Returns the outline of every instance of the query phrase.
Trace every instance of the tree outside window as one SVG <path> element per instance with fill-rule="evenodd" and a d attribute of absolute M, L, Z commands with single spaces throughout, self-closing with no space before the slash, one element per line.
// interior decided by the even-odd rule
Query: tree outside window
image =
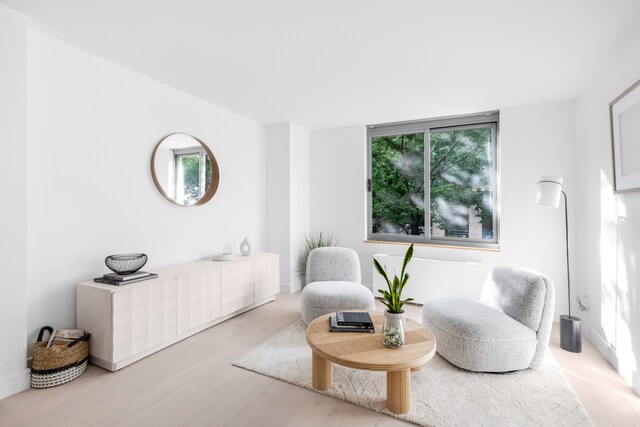
<path fill-rule="evenodd" d="M 400 124 L 374 126 L 369 129 L 369 192 L 369 239 L 444 244 L 461 243 L 466 246 L 497 246 L 497 155 L 497 113 L 472 117 L 430 120 Z"/>

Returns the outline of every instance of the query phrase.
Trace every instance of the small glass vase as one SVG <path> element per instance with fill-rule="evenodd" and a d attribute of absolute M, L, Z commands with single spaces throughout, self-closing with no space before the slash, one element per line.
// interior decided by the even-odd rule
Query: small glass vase
<path fill-rule="evenodd" d="M 403 346 L 405 342 L 405 314 L 403 310 L 401 313 L 392 313 L 388 311 L 385 311 L 382 332 L 384 345 L 390 348 L 399 348 Z"/>

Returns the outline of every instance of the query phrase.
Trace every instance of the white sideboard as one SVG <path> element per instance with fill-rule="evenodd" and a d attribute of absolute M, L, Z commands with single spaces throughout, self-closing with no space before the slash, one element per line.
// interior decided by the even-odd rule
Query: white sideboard
<path fill-rule="evenodd" d="M 279 258 L 277 254 L 262 253 L 226 261 L 202 261 L 152 270 L 159 278 L 118 287 L 87 281 L 77 284 L 77 327 L 91 333 L 90 362 L 109 370 L 115 371 L 187 337 L 248 310 L 274 300 L 279 290 Z"/>

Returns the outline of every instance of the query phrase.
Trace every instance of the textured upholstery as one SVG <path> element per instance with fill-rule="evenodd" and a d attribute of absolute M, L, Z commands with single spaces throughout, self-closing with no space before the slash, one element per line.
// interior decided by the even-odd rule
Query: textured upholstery
<path fill-rule="evenodd" d="M 307 260 L 307 283 L 319 281 L 347 281 L 361 283 L 360 265 L 357 253 L 353 249 L 338 247 L 320 247 L 311 251 Z"/>
<path fill-rule="evenodd" d="M 311 321 L 320 316 L 334 311 L 353 310 L 375 310 L 374 298 L 370 290 L 358 282 L 361 280 L 359 259 L 355 251 L 349 248 L 333 247 L 323 247 L 312 250 L 309 255 L 307 263 L 307 285 L 303 288 L 301 296 L 301 312 L 303 321 L 308 325 Z"/>
<path fill-rule="evenodd" d="M 497 266 L 492 270 L 484 284 L 481 296 L 483 301 L 503 311 L 536 332 L 538 343 L 535 354 L 530 366 L 537 367 L 542 364 L 545 352 L 550 338 L 555 301 L 554 285 L 550 278 L 540 272 L 522 267 L 506 266 Z"/>
<path fill-rule="evenodd" d="M 522 267 L 497 266 L 488 276 L 484 283 L 480 301 L 458 298 L 442 298 L 433 300 L 426 303 L 423 310 L 423 323 L 432 330 L 436 337 L 438 352 L 453 364 L 462 368 L 474 371 L 491 372 L 505 372 L 540 366 L 549 340 L 554 306 L 554 292 L 553 285 L 549 278 L 542 274 Z"/>
<path fill-rule="evenodd" d="M 537 330 L 540 324 L 546 291 L 546 286 L 540 274 L 522 269 L 516 270 L 510 267 L 500 266 L 493 269 L 486 279 L 481 294 L 481 301 L 505 313 L 531 329 Z"/>
<path fill-rule="evenodd" d="M 343 281 L 323 281 L 310 283 L 302 290 L 302 295 L 301 312 L 303 321 L 308 325 L 312 320 L 325 314 L 337 311 L 354 310 L 374 310 L 375 306 L 373 296 L 370 290 L 364 286 L 358 283 Z"/>

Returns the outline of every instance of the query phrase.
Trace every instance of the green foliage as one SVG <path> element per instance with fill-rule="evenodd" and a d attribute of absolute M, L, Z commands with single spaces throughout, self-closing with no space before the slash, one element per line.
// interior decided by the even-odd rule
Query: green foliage
<path fill-rule="evenodd" d="M 436 226 L 444 230 L 468 228 L 468 209 L 474 206 L 480 217 L 484 228 L 493 229 L 493 203 L 491 179 L 492 165 L 491 128 L 472 128 L 446 131 L 433 130 L 429 135 L 429 163 L 430 169 L 429 184 L 430 194 L 425 194 L 425 145 L 423 133 L 378 137 L 372 138 L 372 208 L 373 232 L 418 235 L 428 234 L 430 230 L 425 230 L 425 196 L 430 210 L 431 222 L 429 226 Z"/>
<path fill-rule="evenodd" d="M 304 237 L 304 248 L 298 260 L 298 272 L 303 288 L 306 284 L 306 276 L 307 260 L 310 252 L 314 249 L 320 247 L 336 246 L 338 240 L 332 234 L 326 235 L 322 232 L 317 235 L 312 234 Z"/>
<path fill-rule="evenodd" d="M 424 133 L 399 135 L 372 138 L 372 187 L 373 233 L 390 232 L 389 228 L 394 229 L 396 233 L 415 235 L 419 235 L 424 222 Z"/>
<path fill-rule="evenodd" d="M 184 186 L 185 204 L 195 203 L 200 197 L 200 191 L 206 191 L 210 184 L 212 176 L 211 164 L 208 156 L 206 157 L 205 170 L 205 185 L 204 189 L 200 189 L 200 157 L 192 155 L 185 155 L 180 157 L 184 175 Z"/>
<path fill-rule="evenodd" d="M 209 187 L 211 182 L 212 176 L 212 169 L 210 160 L 208 156 L 206 156 L 205 171 L 205 192 Z"/>
<path fill-rule="evenodd" d="M 184 178 L 184 188 L 185 202 L 198 200 L 199 192 L 199 157 L 195 156 L 183 156 L 179 159 L 182 163 Z"/>
<path fill-rule="evenodd" d="M 378 261 L 374 258 L 373 262 L 377 271 L 385 280 L 388 286 L 388 290 L 379 289 L 378 291 L 383 297 L 382 303 L 385 305 L 390 313 L 403 313 L 402 307 L 407 302 L 413 301 L 412 297 L 404 300 L 401 299 L 401 294 L 409 279 L 409 274 L 405 273 L 405 269 L 412 257 L 413 253 L 413 244 L 411 244 L 407 250 L 404 257 L 400 277 L 396 275 L 390 280 L 386 271 L 386 266 L 383 268 Z"/>
<path fill-rule="evenodd" d="M 431 193 L 430 211 L 432 224 L 436 224 L 441 228 L 445 230 L 468 227 L 468 217 L 466 212 L 461 209 L 457 213 L 455 208 L 468 208 L 474 206 L 480 216 L 483 227 L 492 228 L 493 212 L 491 192 L 491 128 L 477 128 L 463 130 L 436 132 L 432 132 L 430 138 L 430 155 L 431 173 L 430 177 Z M 441 209 L 440 203 L 445 202 L 452 209 Z"/>

